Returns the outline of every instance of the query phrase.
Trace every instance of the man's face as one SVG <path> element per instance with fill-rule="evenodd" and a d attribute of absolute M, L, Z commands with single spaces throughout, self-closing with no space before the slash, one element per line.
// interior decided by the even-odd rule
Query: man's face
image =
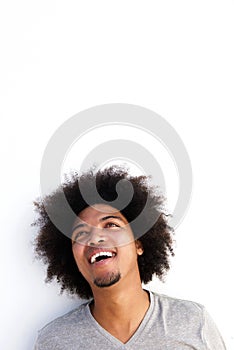
<path fill-rule="evenodd" d="M 97 204 L 92 207 L 88 207 L 81 212 L 75 221 L 73 226 L 72 241 L 72 249 L 75 260 L 80 271 L 91 286 L 106 287 L 110 286 L 133 273 L 138 273 L 137 254 L 142 254 L 142 249 L 140 243 L 134 241 L 134 236 L 130 226 L 124 216 L 114 208 L 108 205 L 101 204 Z"/>

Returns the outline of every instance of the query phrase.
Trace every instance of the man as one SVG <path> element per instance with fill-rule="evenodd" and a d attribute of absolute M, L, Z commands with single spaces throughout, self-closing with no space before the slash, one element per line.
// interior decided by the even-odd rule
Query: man
<path fill-rule="evenodd" d="M 36 251 L 48 265 L 47 280 L 52 280 L 55 276 L 63 289 L 89 300 L 76 309 L 50 323 L 40 331 L 35 347 L 39 350 L 60 349 L 130 349 L 156 349 L 182 350 L 187 349 L 201 349 L 224 350 L 225 346 L 219 332 L 202 305 L 192 302 L 179 300 L 147 291 L 142 288 L 142 282 L 148 283 L 155 273 L 161 279 L 169 267 L 169 259 L 173 252 L 172 228 L 168 226 L 166 216 L 162 210 L 163 200 L 147 182 L 147 177 L 131 177 L 122 169 L 113 167 L 94 174 L 90 172 L 79 177 L 75 174 L 59 189 L 36 204 L 40 217 L 35 224 L 39 226 Z M 126 181 L 130 181 L 134 190 L 132 200 L 123 208 L 114 207 L 106 203 L 117 199 L 116 185 L 121 182 L 123 187 L 121 193 L 125 192 Z M 62 234 L 52 222 L 46 212 L 48 205 L 54 210 L 54 214 L 61 217 L 67 224 L 67 235 Z M 151 204 L 146 214 L 141 217 L 141 227 L 147 227 L 151 217 L 158 218 L 144 234 L 140 236 L 138 228 L 134 226 L 134 220 L 143 212 L 146 202 Z M 74 222 L 67 222 L 61 204 L 63 191 L 69 204 L 77 216 Z M 89 189 L 95 177 L 98 194 L 94 191 L 90 194 L 88 203 L 82 196 L 80 187 Z"/>

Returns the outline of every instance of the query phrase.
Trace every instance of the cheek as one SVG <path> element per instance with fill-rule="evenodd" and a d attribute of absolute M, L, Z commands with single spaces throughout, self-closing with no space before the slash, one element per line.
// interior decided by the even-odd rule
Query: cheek
<path fill-rule="evenodd" d="M 78 264 L 80 265 L 81 260 L 82 262 L 83 250 L 84 250 L 83 246 L 80 245 L 75 243 L 76 244 L 73 244 L 72 248 L 72 252 L 75 260 L 78 266 Z"/>
<path fill-rule="evenodd" d="M 107 237 L 110 243 L 111 241 L 112 243 L 112 245 L 118 247 L 131 245 L 134 241 L 134 237 L 131 231 L 129 230 L 124 230 L 116 231 L 114 230 L 109 232 Z"/>
<path fill-rule="evenodd" d="M 130 264 L 135 265 L 137 262 L 137 252 L 136 248 L 135 243 L 130 243 L 130 244 L 123 246 L 125 247 L 120 248 L 121 252 L 121 259 L 122 263 L 128 265 Z"/>

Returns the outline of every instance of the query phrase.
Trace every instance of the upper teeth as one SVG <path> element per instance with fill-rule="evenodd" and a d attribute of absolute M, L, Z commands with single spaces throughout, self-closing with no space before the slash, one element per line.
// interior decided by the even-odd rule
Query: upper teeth
<path fill-rule="evenodd" d="M 98 253 L 97 253 L 92 256 L 90 262 L 91 260 L 91 264 L 93 264 L 99 256 L 106 256 L 110 257 L 114 256 L 114 253 L 110 252 L 100 252 Z"/>

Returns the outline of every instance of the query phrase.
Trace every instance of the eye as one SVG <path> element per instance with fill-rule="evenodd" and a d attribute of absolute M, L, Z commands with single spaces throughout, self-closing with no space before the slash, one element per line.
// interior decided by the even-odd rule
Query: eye
<path fill-rule="evenodd" d="M 74 236 L 73 239 L 73 241 L 77 242 L 75 241 L 79 241 L 81 240 L 89 234 L 89 232 L 87 231 L 81 231 L 77 232 Z"/>
<path fill-rule="evenodd" d="M 109 222 L 105 224 L 105 228 L 118 228 L 121 227 L 117 224 L 113 222 Z"/>

